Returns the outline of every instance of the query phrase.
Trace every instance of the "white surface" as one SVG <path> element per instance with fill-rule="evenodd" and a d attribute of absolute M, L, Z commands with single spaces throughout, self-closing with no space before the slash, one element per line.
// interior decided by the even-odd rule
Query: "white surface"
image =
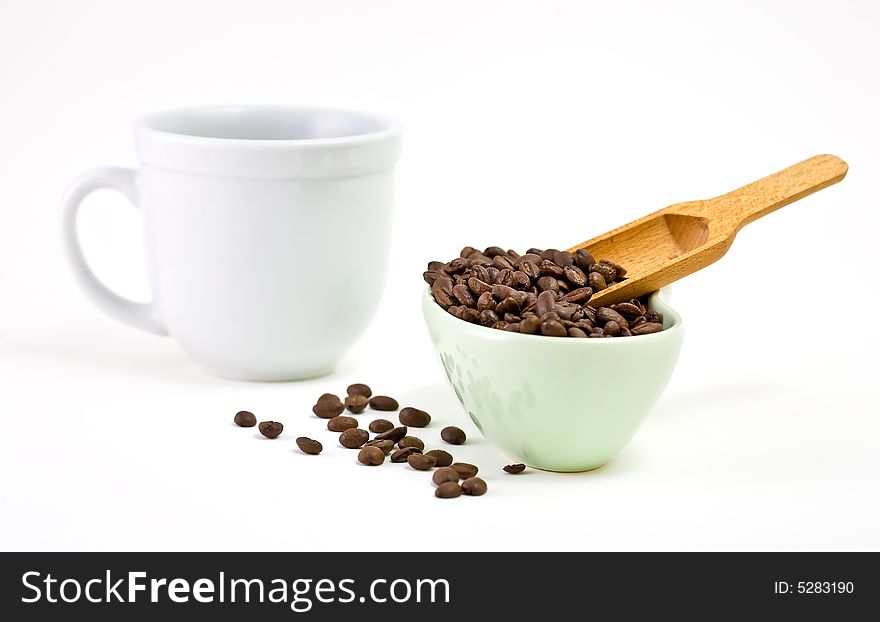
<path fill-rule="evenodd" d="M 171 336 L 202 369 L 229 379 L 285 382 L 327 374 L 365 331 L 378 306 L 387 268 L 392 220 L 394 164 L 399 153 L 400 133 L 397 123 L 354 113 L 312 108 L 252 106 L 208 107 L 159 112 L 137 122 L 135 143 L 140 165 L 135 169 L 104 167 L 89 169 L 73 182 L 63 200 L 63 231 L 68 260 L 84 293 L 109 316 L 155 334 Z M 108 288 L 87 266 L 77 230 L 78 215 L 85 198 L 102 187 L 119 190 L 142 214 L 146 265 L 150 280 L 150 303 L 134 303 Z M 309 128 L 310 139 L 289 140 L 291 127 Z M 346 126 L 351 135 L 338 135 Z"/>
<path fill-rule="evenodd" d="M 411 549 L 878 549 L 880 457 L 876 352 L 880 342 L 876 279 L 863 276 L 877 269 L 877 205 L 880 9 L 868 2 L 603 3 L 593 2 L 251 2 L 7 2 L 0 9 L 0 82 L 4 87 L 0 134 L 0 418 L 0 549 L 385 549 L 391 535 Z M 62 262 L 57 205 L 64 186 L 82 168 L 101 163 L 134 164 L 129 126 L 134 116 L 170 106 L 232 101 L 326 104 L 385 112 L 405 121 L 406 142 L 400 166 L 390 281 L 377 320 L 333 376 L 297 384 L 245 384 L 215 379 L 198 372 L 174 343 L 108 320 L 81 296 Z M 463 245 L 568 245 L 673 202 L 718 194 L 822 151 L 841 155 L 852 167 L 846 181 L 745 228 L 723 261 L 677 285 L 672 303 L 688 324 L 684 352 L 669 389 L 632 443 L 609 466 L 587 475 L 501 474 L 504 458 L 474 433 L 445 384 L 419 316 L 420 272 L 427 259 L 451 257 Z M 351 381 L 362 381 L 435 415 L 425 438 L 435 440 L 443 424 L 459 423 L 473 440 L 454 454 L 481 467 L 491 490 L 481 499 L 434 500 L 428 476 L 400 465 L 361 468 L 310 413 L 312 399 L 326 390 L 341 391 Z M 123 295 L 147 297 L 137 214 L 109 192 L 89 199 L 81 225 L 86 251 L 98 274 Z M 230 423 L 240 407 L 286 423 L 285 435 L 269 442 Z M 325 441 L 325 454 L 312 458 L 295 452 L 293 438 L 302 433 Z M 734 316 L 758 304 L 741 325 Z M 437 525 L 458 525 L 452 537 Z"/>

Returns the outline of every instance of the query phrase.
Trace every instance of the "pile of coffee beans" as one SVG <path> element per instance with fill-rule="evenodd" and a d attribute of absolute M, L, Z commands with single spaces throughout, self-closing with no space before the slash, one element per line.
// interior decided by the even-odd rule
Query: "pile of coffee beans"
<path fill-rule="evenodd" d="M 355 417 L 341 414 L 346 410 L 354 414 L 362 413 L 368 405 L 373 410 L 389 412 L 399 409 L 396 399 L 386 396 L 372 396 L 371 388 L 364 384 L 353 384 L 347 388 L 347 396 L 344 400 L 333 394 L 322 394 L 311 409 L 315 415 L 327 420 L 327 430 L 339 433 L 339 444 L 346 449 L 358 449 L 357 461 L 363 465 L 378 466 L 387 462 L 408 464 L 413 470 L 426 471 L 434 470 L 432 474 L 436 498 L 455 498 L 463 495 L 480 496 L 486 493 L 488 488 L 486 482 L 477 476 L 479 470 L 477 466 L 463 462 L 456 462 L 450 453 L 442 449 L 425 450 L 426 445 L 422 439 L 408 434 L 410 428 L 425 428 L 431 423 L 431 415 L 425 411 L 414 407 L 400 409 L 398 415 L 400 426 L 387 419 L 379 418 L 370 422 L 366 430 Z M 456 426 L 446 426 L 440 433 L 441 440 L 451 445 L 463 445 L 467 439 L 465 432 Z M 306 455 L 319 455 L 323 450 L 322 442 L 303 436 L 296 439 L 297 448 Z M 274 421 L 259 422 L 258 430 L 267 438 L 276 439 L 283 431 L 284 424 Z M 239 411 L 234 417 L 234 423 L 241 427 L 252 427 L 257 425 L 256 415 L 248 411 Z M 525 468 L 524 464 L 506 465 L 503 470 L 509 473 L 521 473 Z M 370 431 L 375 435 L 370 439 Z"/>
<path fill-rule="evenodd" d="M 643 300 L 635 299 L 622 303 L 596 308 L 588 304 L 593 294 L 625 279 L 626 269 L 606 259 L 596 260 L 585 248 L 572 253 L 555 249 L 543 250 L 532 248 L 523 254 L 491 245 L 482 252 L 470 247 L 463 248 L 459 257 L 447 262 L 431 261 L 422 276 L 431 287 L 434 300 L 449 313 L 460 319 L 487 327 L 513 332 L 559 337 L 592 338 L 624 337 L 654 333 L 663 330 L 662 316 L 654 310 L 647 309 Z"/>

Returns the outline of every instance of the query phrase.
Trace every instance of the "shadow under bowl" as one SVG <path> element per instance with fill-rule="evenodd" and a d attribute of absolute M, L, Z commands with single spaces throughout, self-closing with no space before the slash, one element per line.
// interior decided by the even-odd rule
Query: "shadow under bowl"
<path fill-rule="evenodd" d="M 648 306 L 662 314 L 665 330 L 648 335 L 602 339 L 564 338 L 512 333 L 465 322 L 449 314 L 434 301 L 428 287 L 422 301 L 424 319 L 448 380 L 465 411 L 487 439 L 507 455 L 533 467 L 550 471 L 575 472 L 595 469 L 607 462 L 629 442 L 661 395 L 671 376 L 683 343 L 684 333 L 681 317 L 661 300 L 657 292 L 651 295 Z"/>

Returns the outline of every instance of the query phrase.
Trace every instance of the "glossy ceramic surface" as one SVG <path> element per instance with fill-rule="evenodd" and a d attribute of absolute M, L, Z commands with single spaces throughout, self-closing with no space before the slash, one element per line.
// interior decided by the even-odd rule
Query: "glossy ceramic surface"
<path fill-rule="evenodd" d="M 153 333 L 172 336 L 202 369 L 227 377 L 250 380 L 294 380 L 328 373 L 368 326 L 381 296 L 388 255 L 392 209 L 393 167 L 399 151 L 400 131 L 396 123 L 381 117 L 333 109 L 274 106 L 219 106 L 166 111 L 145 117 L 135 124 L 136 149 L 142 166 L 138 169 L 103 167 L 86 172 L 72 184 L 63 202 L 64 243 L 74 274 L 87 296 L 100 308 L 117 319 Z M 117 189 L 142 211 L 153 300 L 143 305 L 121 298 L 98 281 L 85 262 L 75 228 L 80 202 L 92 191 L 105 187 Z M 350 277 L 356 264 L 359 278 Z"/>
<path fill-rule="evenodd" d="M 447 377 L 466 413 L 489 441 L 514 460 L 540 469 L 571 472 L 595 469 L 608 461 L 628 443 L 661 395 L 675 367 L 684 336 L 681 318 L 654 293 L 648 306 L 663 314 L 666 330 L 654 334 L 625 338 L 591 339 L 560 338 L 510 333 L 464 322 L 443 311 L 426 288 L 422 303 L 428 330 Z"/>

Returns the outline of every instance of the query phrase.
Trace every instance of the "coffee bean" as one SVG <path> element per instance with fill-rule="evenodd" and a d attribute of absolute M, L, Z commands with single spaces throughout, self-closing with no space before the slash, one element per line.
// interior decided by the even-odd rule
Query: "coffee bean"
<path fill-rule="evenodd" d="M 333 432 L 343 432 L 346 430 L 359 427 L 356 419 L 348 416 L 339 415 L 328 420 L 327 429 Z"/>
<path fill-rule="evenodd" d="M 580 287 L 567 293 L 562 296 L 561 300 L 565 302 L 569 302 L 582 305 L 589 301 L 594 291 L 589 287 Z"/>
<path fill-rule="evenodd" d="M 474 307 L 476 303 L 470 290 L 467 285 L 460 284 L 453 287 L 453 295 L 458 301 L 462 305 L 469 307 Z"/>
<path fill-rule="evenodd" d="M 500 320 L 495 310 L 488 309 L 480 312 L 480 324 L 487 327 L 491 327 Z"/>
<path fill-rule="evenodd" d="M 367 397 L 360 395 L 351 395 L 346 398 L 344 404 L 349 411 L 356 414 L 363 412 L 369 402 Z"/>
<path fill-rule="evenodd" d="M 494 299 L 501 301 L 514 295 L 516 291 L 511 287 L 504 285 L 493 285 L 491 292 Z"/>
<path fill-rule="evenodd" d="M 632 335 L 642 335 L 655 333 L 663 330 L 662 324 L 654 322 L 646 322 L 635 327 L 631 329 Z"/>
<path fill-rule="evenodd" d="M 506 252 L 501 248 L 497 246 L 491 246 L 486 248 L 483 252 L 487 257 L 491 257 L 493 258 L 500 255 L 506 255 Z"/>
<path fill-rule="evenodd" d="M 612 282 L 617 278 L 617 271 L 613 264 L 605 260 L 601 260 L 590 268 L 591 271 L 600 273 L 608 284 Z"/>
<path fill-rule="evenodd" d="M 401 424 L 411 427 L 422 428 L 428 425 L 431 420 L 431 416 L 426 412 L 413 407 L 404 407 L 399 414 L 399 419 Z"/>
<path fill-rule="evenodd" d="M 521 263 L 521 272 L 525 274 L 530 280 L 535 280 L 541 276 L 541 270 L 538 264 L 530 260 L 528 260 Z"/>
<path fill-rule="evenodd" d="M 395 463 L 399 463 L 406 462 L 411 455 L 420 454 L 423 452 L 415 447 L 406 447 L 394 451 L 391 455 L 391 462 Z M 436 463 L 436 457 L 435 460 Z"/>
<path fill-rule="evenodd" d="M 483 311 L 490 310 L 494 310 L 496 303 L 490 292 L 484 292 L 478 298 L 476 307 L 478 311 L 482 313 Z"/>
<path fill-rule="evenodd" d="M 338 396 L 333 394 L 325 393 L 318 400 L 312 409 L 314 414 L 321 418 L 329 419 L 340 414 L 345 410 L 345 406 Z"/>
<path fill-rule="evenodd" d="M 497 305 L 495 309 L 496 313 L 504 314 L 507 313 L 518 314 L 521 310 L 520 304 L 516 297 L 511 296 L 505 299 Z"/>
<path fill-rule="evenodd" d="M 540 316 L 550 312 L 554 311 L 556 303 L 556 298 L 552 291 L 543 291 L 537 296 L 535 308 L 535 312 Z"/>
<path fill-rule="evenodd" d="M 444 308 L 447 308 L 453 304 L 453 292 L 452 294 L 453 282 L 451 278 L 443 276 L 436 279 L 431 287 L 433 296 L 436 302 Z"/>
<path fill-rule="evenodd" d="M 449 465 L 452 468 L 457 471 L 462 480 L 467 479 L 476 476 L 478 472 L 478 467 L 472 464 L 460 462 L 456 462 Z"/>
<path fill-rule="evenodd" d="M 541 323 L 541 335 L 548 336 L 563 337 L 567 335 L 567 332 L 565 328 L 558 320 L 549 319 Z"/>
<path fill-rule="evenodd" d="M 369 400 L 369 405 L 371 409 L 382 411 L 393 411 L 399 408 L 398 402 L 393 398 L 380 395 L 381 396 L 376 396 Z"/>
<path fill-rule="evenodd" d="M 470 246 L 466 246 L 460 251 L 459 257 L 466 258 L 475 253 L 479 252 L 474 248 Z"/>
<path fill-rule="evenodd" d="M 254 414 L 248 411 L 238 411 L 234 417 L 234 423 L 241 427 L 251 427 L 255 426 L 257 422 L 256 418 Z"/>
<path fill-rule="evenodd" d="M 379 434 L 386 432 L 394 428 L 394 424 L 390 421 L 385 419 L 376 419 L 369 424 L 369 431 Z"/>
<path fill-rule="evenodd" d="M 372 395 L 372 390 L 368 385 L 360 383 L 356 383 L 351 385 L 347 387 L 347 395 L 350 396 L 358 395 L 369 399 Z"/>
<path fill-rule="evenodd" d="M 378 448 L 374 446 L 370 446 L 364 447 L 359 451 L 358 457 L 358 461 L 365 465 L 372 466 L 381 465 L 385 459 L 385 454 Z"/>
<path fill-rule="evenodd" d="M 462 494 L 462 490 L 458 483 L 449 481 L 439 485 L 435 491 L 435 496 L 439 498 L 454 498 L 458 497 Z"/>
<path fill-rule="evenodd" d="M 450 467 L 446 466 L 437 469 L 432 476 L 432 480 L 435 485 L 441 485 L 447 482 L 459 482 L 459 476 L 458 472 Z"/>
<path fill-rule="evenodd" d="M 643 314 L 637 305 L 627 302 L 612 305 L 612 308 L 628 320 L 632 320 Z"/>
<path fill-rule="evenodd" d="M 564 272 L 563 268 L 552 261 L 544 259 L 540 264 L 540 268 L 542 276 L 550 276 L 557 279 L 563 276 Z"/>
<path fill-rule="evenodd" d="M 594 293 L 602 290 L 607 288 L 607 284 L 602 274 L 595 272 L 591 271 L 588 275 L 588 284 Z"/>
<path fill-rule="evenodd" d="M 564 269 L 564 276 L 571 286 L 575 288 L 581 288 L 587 286 L 587 275 L 579 268 L 575 266 L 569 266 Z"/>
<path fill-rule="evenodd" d="M 383 453 L 387 455 L 392 451 L 394 447 L 394 443 L 389 440 L 374 439 L 369 441 L 364 444 L 365 448 L 367 446 L 377 447 L 384 452 Z"/>
<path fill-rule="evenodd" d="M 585 272 L 589 272 L 590 266 L 596 263 L 595 259 L 591 253 L 585 249 L 578 249 L 575 253 L 574 258 L 575 264 Z M 429 268 L 430 270 L 430 263 Z"/>
<path fill-rule="evenodd" d="M 613 321 L 617 323 L 618 327 L 628 327 L 629 325 L 628 321 L 619 313 L 610 307 L 600 307 L 597 311 L 596 317 L 599 322 L 604 324 Z"/>
<path fill-rule="evenodd" d="M 272 421 L 264 421 L 259 423 L 258 429 L 261 434 L 267 438 L 273 439 L 279 436 L 283 430 L 283 423 Z"/>
<path fill-rule="evenodd" d="M 581 338 L 585 337 L 600 338 L 623 337 L 656 332 L 656 326 L 632 330 L 644 324 L 662 324 L 662 317 L 653 310 L 647 310 L 642 300 L 636 299 L 604 307 L 599 311 L 588 304 L 594 293 L 619 283 L 626 273 L 626 268 L 607 259 L 596 260 L 587 249 L 579 249 L 574 253 L 553 249 L 541 250 L 534 247 L 522 255 L 493 246 L 490 255 L 466 246 L 467 256 L 454 259 L 448 263 L 430 261 L 424 275 L 438 304 L 456 318 L 497 330 L 547 336 Z"/>
<path fill-rule="evenodd" d="M 435 457 L 421 454 L 412 453 L 407 458 L 407 462 L 413 469 L 425 471 L 435 467 L 437 461 Z"/>
<path fill-rule="evenodd" d="M 521 289 L 529 286 L 531 282 L 530 278 L 525 272 L 521 271 L 514 271 L 512 275 L 512 286 L 518 289 Z"/>
<path fill-rule="evenodd" d="M 459 273 L 464 271 L 468 266 L 468 260 L 462 257 L 453 260 L 449 262 L 447 270 L 451 273 Z"/>
<path fill-rule="evenodd" d="M 542 276 L 537 280 L 536 285 L 540 291 L 559 291 L 559 285 L 557 279 L 551 276 Z"/>
<path fill-rule="evenodd" d="M 492 285 L 476 277 L 470 277 L 468 280 L 468 288 L 474 295 L 481 296 L 486 293 L 491 293 Z M 487 275 L 488 277 L 488 271 L 486 271 Z"/>
<path fill-rule="evenodd" d="M 485 481 L 477 477 L 471 477 L 464 480 L 461 484 L 462 493 L 471 496 L 480 496 L 486 493 L 487 487 Z"/>
<path fill-rule="evenodd" d="M 662 323 L 662 316 L 657 312 L 653 310 L 649 310 L 644 313 L 645 320 L 650 323 Z"/>
<path fill-rule="evenodd" d="M 500 270 L 511 269 L 514 267 L 511 260 L 504 256 L 498 255 L 493 258 L 492 264 Z"/>
<path fill-rule="evenodd" d="M 512 464 L 504 466 L 503 469 L 506 472 L 510 474 L 518 474 L 523 472 L 526 468 L 524 464 L 520 463 L 515 463 L 517 464 Z"/>
<path fill-rule="evenodd" d="M 340 434 L 339 441 L 342 446 L 351 449 L 359 448 L 364 445 L 369 439 L 369 434 L 366 430 L 359 428 L 350 428 Z"/>
<path fill-rule="evenodd" d="M 396 443 L 407 435 L 408 430 L 406 426 L 401 426 L 388 431 L 383 433 L 378 434 L 375 438 L 379 440 L 389 440 Z"/>
<path fill-rule="evenodd" d="M 533 315 L 525 318 L 520 322 L 519 331 L 520 333 L 529 334 L 533 334 L 539 331 L 542 322 L 540 318 Z"/>
<path fill-rule="evenodd" d="M 296 440 L 296 444 L 303 453 L 311 455 L 315 455 L 320 454 L 323 448 L 321 443 L 307 437 L 298 437 Z"/>
<path fill-rule="evenodd" d="M 425 445 L 423 441 L 417 437 L 411 436 L 406 436 L 397 442 L 398 447 L 402 449 L 409 447 L 414 447 L 420 450 L 424 450 Z"/>
<path fill-rule="evenodd" d="M 437 461 L 436 466 L 441 467 L 448 467 L 453 463 L 453 459 L 452 455 L 443 450 L 435 449 L 424 453 L 428 455 L 435 457 Z"/>
<path fill-rule="evenodd" d="M 441 434 L 441 438 L 446 442 L 453 445 L 461 445 L 465 443 L 466 439 L 466 435 L 464 431 L 457 427 L 453 426 L 449 426 L 442 429 Z"/>

